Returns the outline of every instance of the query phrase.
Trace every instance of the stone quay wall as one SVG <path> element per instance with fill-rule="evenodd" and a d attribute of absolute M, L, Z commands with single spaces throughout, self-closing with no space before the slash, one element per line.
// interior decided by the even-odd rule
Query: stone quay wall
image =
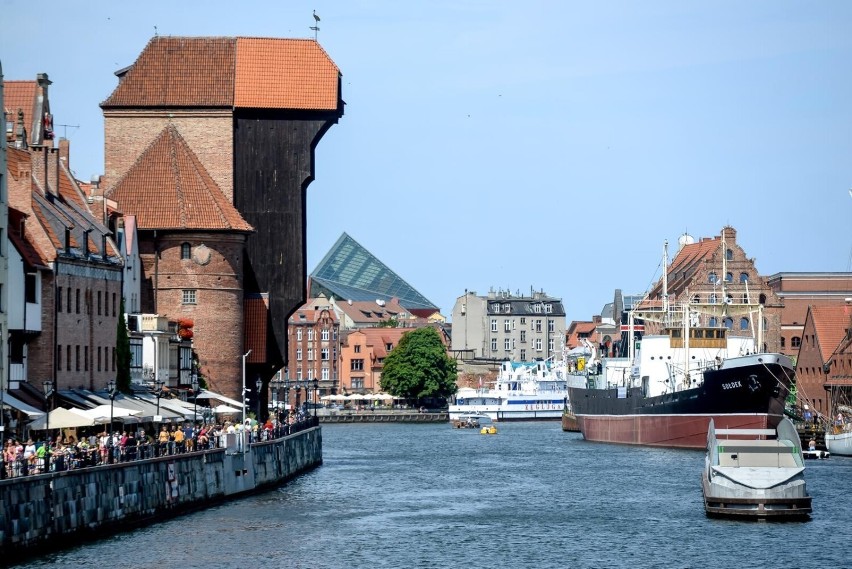
<path fill-rule="evenodd" d="M 0 481 L 0 558 L 5 562 L 23 558 L 28 552 L 54 550 L 165 519 L 248 493 L 274 487 L 303 472 L 322 464 L 322 430 L 317 426 L 279 439 L 249 445 L 244 453 L 236 435 L 229 435 L 225 448 L 98 467 L 13 478 Z"/>

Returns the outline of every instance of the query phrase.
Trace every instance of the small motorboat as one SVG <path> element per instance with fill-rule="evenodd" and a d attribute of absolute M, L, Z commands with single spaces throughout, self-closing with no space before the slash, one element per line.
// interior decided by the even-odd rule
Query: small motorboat
<path fill-rule="evenodd" d="M 487 419 L 489 417 L 475 414 L 463 414 L 452 421 L 453 427 L 459 429 L 479 429 L 483 418 Z"/>
<path fill-rule="evenodd" d="M 733 517 L 759 519 L 807 519 L 812 511 L 812 498 L 808 495 L 805 484 L 803 455 L 800 438 L 792 422 L 784 417 L 776 429 L 717 429 L 711 419 L 708 434 L 707 451 L 702 479 L 702 488 L 706 514 L 712 517 Z"/>

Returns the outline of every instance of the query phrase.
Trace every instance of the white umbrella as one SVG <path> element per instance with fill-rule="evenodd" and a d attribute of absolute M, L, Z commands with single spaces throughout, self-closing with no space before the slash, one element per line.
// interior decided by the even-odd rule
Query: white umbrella
<path fill-rule="evenodd" d="M 113 406 L 103 404 L 91 409 L 83 410 L 73 410 L 78 411 L 92 419 L 97 423 L 109 423 L 111 415 L 113 419 L 129 418 L 142 413 L 142 410 L 135 410 L 113 405 Z"/>
<path fill-rule="evenodd" d="M 213 409 L 213 412 L 217 414 L 228 413 L 241 413 L 242 411 L 241 409 L 237 409 L 224 404 L 221 404 Z"/>
<path fill-rule="evenodd" d="M 387 393 L 379 393 L 374 396 L 374 399 L 383 400 L 392 400 L 396 398 L 392 395 Z"/>
<path fill-rule="evenodd" d="M 368 398 L 367 396 L 360 394 L 355 393 L 357 394 L 352 394 L 348 396 L 347 397 L 348 400 L 363 400 Z"/>
<path fill-rule="evenodd" d="M 60 407 L 52 411 L 47 415 L 40 417 L 30 424 L 31 430 L 44 430 L 48 428 L 53 429 L 71 428 L 75 427 L 90 426 L 94 426 L 94 418 Z"/>
<path fill-rule="evenodd" d="M 320 400 L 325 401 L 332 401 L 336 400 L 337 395 L 328 395 L 320 397 Z"/>

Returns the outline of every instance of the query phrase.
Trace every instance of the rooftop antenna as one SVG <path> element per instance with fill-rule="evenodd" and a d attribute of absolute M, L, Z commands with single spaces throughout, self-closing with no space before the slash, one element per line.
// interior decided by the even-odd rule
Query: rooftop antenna
<path fill-rule="evenodd" d="M 59 124 L 56 126 L 63 127 L 63 134 L 62 138 L 68 139 L 67 138 L 67 128 L 70 127 L 76 129 L 77 129 L 81 126 L 79 125 L 63 124 Z"/>
<path fill-rule="evenodd" d="M 317 39 L 317 33 L 319 30 L 318 24 L 320 21 L 320 17 L 317 15 L 315 9 L 313 12 L 313 17 L 315 21 L 315 25 L 310 27 L 310 29 L 314 31 L 315 35 L 315 42 Z"/>
<path fill-rule="evenodd" d="M 155 38 L 156 37 L 158 37 L 158 30 L 156 25 L 154 25 Z"/>

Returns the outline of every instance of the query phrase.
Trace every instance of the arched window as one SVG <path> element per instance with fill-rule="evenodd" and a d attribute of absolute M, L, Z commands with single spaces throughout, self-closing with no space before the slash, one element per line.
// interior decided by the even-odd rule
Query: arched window
<path fill-rule="evenodd" d="M 797 336 L 794 336 L 791 340 L 791 347 L 794 348 L 799 348 L 801 345 L 801 338 Z"/>
<path fill-rule="evenodd" d="M 766 295 L 764 294 L 760 294 L 759 297 L 759 304 L 764 305 L 766 304 Z"/>
<path fill-rule="evenodd" d="M 749 322 L 748 318 L 744 317 L 742 317 L 740 321 L 740 330 L 748 330 L 749 328 Z"/>
<path fill-rule="evenodd" d="M 727 272 L 725 278 L 726 282 L 733 282 L 733 275 L 731 272 Z"/>
<path fill-rule="evenodd" d="M 693 297 L 692 301 L 695 305 L 696 304 L 700 303 L 700 295 L 696 294 Z"/>
<path fill-rule="evenodd" d="M 731 260 L 733 260 L 733 252 L 731 249 L 727 249 L 726 252 L 726 259 L 730 261 Z"/>
<path fill-rule="evenodd" d="M 709 296 L 709 303 L 712 304 L 716 304 L 717 302 L 717 297 L 716 293 L 711 293 Z"/>
<path fill-rule="evenodd" d="M 732 318 L 728 317 L 727 316 L 724 320 L 724 324 L 725 328 L 729 329 L 729 330 L 733 328 L 733 322 Z"/>
<path fill-rule="evenodd" d="M 782 336 L 780 339 L 780 344 L 782 349 L 784 349 L 786 344 L 786 340 L 785 337 Z"/>
<path fill-rule="evenodd" d="M 718 321 L 716 317 L 714 316 L 709 318 L 709 326 L 712 327 L 717 327 L 718 325 Z"/>
<path fill-rule="evenodd" d="M 708 276 L 708 282 L 711 284 L 716 284 L 718 281 L 718 277 L 716 273 L 714 272 L 710 272 Z"/>
<path fill-rule="evenodd" d="M 190 259 L 191 257 L 191 247 L 189 243 L 185 242 L 181 244 L 181 259 L 183 260 Z"/>
<path fill-rule="evenodd" d="M 747 293 L 743 293 L 741 297 L 741 302 L 744 304 L 748 304 L 748 295 Z"/>
<path fill-rule="evenodd" d="M 748 274 L 745 272 L 741 272 L 740 275 L 740 283 L 747 283 L 749 280 Z"/>

